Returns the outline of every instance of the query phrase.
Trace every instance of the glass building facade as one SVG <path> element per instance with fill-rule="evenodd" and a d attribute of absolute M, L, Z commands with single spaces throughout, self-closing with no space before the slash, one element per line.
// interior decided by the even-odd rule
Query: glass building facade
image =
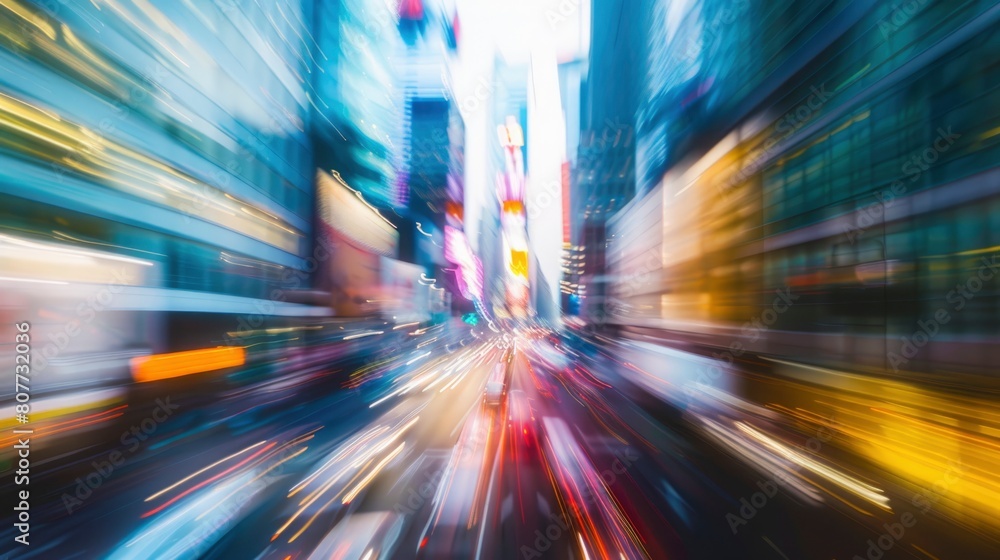
<path fill-rule="evenodd" d="M 998 184 L 995 170 L 1000 148 L 1000 122 L 989 116 L 1000 101 L 998 9 L 990 2 L 926 3 L 904 13 L 886 4 L 792 2 L 726 5 L 727 21 L 705 19 L 702 15 L 726 13 L 720 3 L 687 3 L 687 11 L 675 14 L 675 4 L 663 2 L 659 13 L 667 23 L 651 56 L 687 56 L 687 73 L 665 73 L 654 63 L 648 76 L 649 103 L 641 108 L 638 139 L 640 158 L 650 161 L 640 179 L 655 184 L 651 193 L 629 206 L 613 220 L 608 261 L 617 272 L 616 290 L 621 309 L 616 323 L 702 329 L 737 328 L 779 290 L 797 290 L 801 298 L 780 320 L 781 335 L 761 339 L 761 350 L 883 368 L 914 324 L 953 304 L 947 298 L 982 265 L 981 258 L 997 247 Z M 974 369 L 987 349 L 988 330 L 1000 311 L 996 288 L 985 288 L 973 299 L 961 302 L 961 310 L 909 368 L 931 370 L 944 362 Z M 678 17 L 690 37 L 670 36 L 671 23 Z"/>
<path fill-rule="evenodd" d="M 0 79 L 0 188 L 8 198 L 0 211 L 4 231 L 13 237 L 101 250 L 142 259 L 153 264 L 143 283 L 146 287 L 207 292 L 264 299 L 286 273 L 303 270 L 310 250 L 313 159 L 307 132 L 310 122 L 309 65 L 316 54 L 309 24 L 312 3 L 281 5 L 154 2 L 129 4 L 115 2 L 34 4 L 13 0 L 0 7 L 0 58 L 11 70 Z"/>
<path fill-rule="evenodd" d="M 390 4 L 376 0 L 338 0 L 330 2 L 316 2 L 316 30 L 321 58 L 314 76 L 317 96 L 317 121 L 328 125 L 317 129 L 319 140 L 318 164 L 327 171 L 336 170 L 351 187 L 360 191 L 373 204 L 387 206 L 406 202 L 398 196 L 397 174 L 399 145 L 403 132 L 401 114 L 402 98 L 394 74 L 395 62 L 402 53 L 403 43 L 398 29 L 399 17 Z"/>

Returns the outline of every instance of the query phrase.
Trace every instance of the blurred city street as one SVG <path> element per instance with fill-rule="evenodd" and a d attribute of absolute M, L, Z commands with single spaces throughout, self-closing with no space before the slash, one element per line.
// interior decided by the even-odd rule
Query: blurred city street
<path fill-rule="evenodd" d="M 0 559 L 573 559 L 963 560 L 1000 558 L 1000 39 L 1000 4 L 993 0 L 838 1 L 760 0 L 91 0 L 0 0 L 0 362 L 8 377 L 0 391 L 0 494 L 11 521 L 0 527 Z"/>
<path fill-rule="evenodd" d="M 955 459 L 937 485 L 924 488 L 903 477 L 897 460 L 876 461 L 859 450 L 865 446 L 902 445 L 887 428 L 883 434 L 863 433 L 861 392 L 845 391 L 836 371 L 810 384 L 776 376 L 760 363 L 725 369 L 725 382 L 716 387 L 683 378 L 713 363 L 705 358 L 644 343 L 560 336 L 539 329 L 479 340 L 459 327 L 429 330 L 400 345 L 397 357 L 365 365 L 355 388 L 336 391 L 337 370 L 322 366 L 283 371 L 286 375 L 219 392 L 211 403 L 182 386 L 164 386 L 160 400 L 175 408 L 143 441 L 95 436 L 90 446 L 75 438 L 33 462 L 33 488 L 43 488 L 32 517 L 46 543 L 18 556 L 48 559 L 57 549 L 67 558 L 256 557 L 362 557 L 371 550 L 388 557 L 670 557 L 864 557 L 868 542 L 899 528 L 911 550 L 948 551 L 936 557 L 986 558 L 997 547 L 985 518 L 970 517 L 974 486 L 963 477 L 989 472 L 997 449 L 978 448 L 988 455 L 981 464 Z M 496 363 L 509 364 L 507 400 L 494 408 L 483 403 L 484 383 Z M 767 402 L 740 398 L 719 387 L 743 386 L 742 395 L 768 394 Z M 914 516 L 914 531 L 901 524 L 902 515 Z M 125 456 L 120 466 L 112 459 L 115 450 Z"/>

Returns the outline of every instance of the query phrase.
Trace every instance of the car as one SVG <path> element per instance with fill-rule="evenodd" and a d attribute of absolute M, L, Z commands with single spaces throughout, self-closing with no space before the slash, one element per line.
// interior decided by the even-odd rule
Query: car
<path fill-rule="evenodd" d="M 484 396 L 484 403 L 488 406 L 499 406 L 506 391 L 506 374 L 507 364 L 506 360 L 502 360 L 495 365 L 486 384 Z"/>
<path fill-rule="evenodd" d="M 504 392 L 504 386 L 502 383 L 490 381 L 486 386 L 484 398 L 484 401 L 487 406 L 500 406 Z"/>
<path fill-rule="evenodd" d="M 330 558 L 370 558 L 391 557 L 397 546 L 405 524 L 403 515 L 388 511 L 364 512 L 350 514 L 333 528 L 308 557 L 309 560 L 316 560 Z"/>
<path fill-rule="evenodd" d="M 526 445 L 532 445 L 535 441 L 537 433 L 535 417 L 530 405 L 528 398 L 525 392 L 518 389 L 510 391 L 508 397 L 508 428 L 512 437 L 521 439 Z"/>

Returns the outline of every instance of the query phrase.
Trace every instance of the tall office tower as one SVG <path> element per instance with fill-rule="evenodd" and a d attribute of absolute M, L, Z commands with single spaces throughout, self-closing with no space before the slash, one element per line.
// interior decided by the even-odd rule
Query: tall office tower
<path fill-rule="evenodd" d="M 636 117 L 646 65 L 645 28 L 651 24 L 646 1 L 616 0 L 602 1 L 596 0 L 591 3 L 592 13 L 589 69 L 581 97 L 581 131 L 573 181 L 573 258 L 582 265 L 582 273 L 564 284 L 580 303 L 580 314 L 599 318 L 605 305 L 605 287 L 608 282 L 605 263 L 605 224 L 610 217 L 636 194 Z"/>
<path fill-rule="evenodd" d="M 337 171 L 348 185 L 360 191 L 371 203 L 381 206 L 390 206 L 401 202 L 396 172 L 398 146 L 395 141 L 400 129 L 400 88 L 395 75 L 396 61 L 403 51 L 404 46 L 398 30 L 399 14 L 386 3 L 375 0 L 336 0 L 330 2 L 316 1 L 315 34 L 321 53 L 316 62 L 318 68 L 313 76 L 315 83 L 317 120 L 329 126 L 317 129 L 317 164 L 326 171 Z"/>

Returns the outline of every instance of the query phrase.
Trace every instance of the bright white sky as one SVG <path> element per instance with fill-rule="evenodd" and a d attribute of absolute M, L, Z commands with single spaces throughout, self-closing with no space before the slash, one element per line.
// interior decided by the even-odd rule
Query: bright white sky
<path fill-rule="evenodd" d="M 586 54 L 589 47 L 589 0 L 456 0 L 461 19 L 463 40 L 476 38 L 488 43 L 494 48 L 511 64 L 527 63 L 532 49 L 540 43 L 549 42 L 555 46 L 561 62 Z"/>

